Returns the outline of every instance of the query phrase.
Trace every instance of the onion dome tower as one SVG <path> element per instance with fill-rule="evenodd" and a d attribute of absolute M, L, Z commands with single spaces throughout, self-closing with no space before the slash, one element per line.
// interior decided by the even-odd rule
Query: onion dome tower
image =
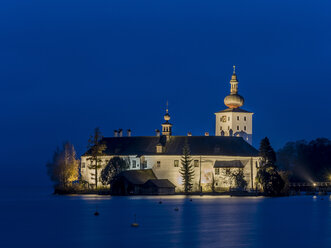
<path fill-rule="evenodd" d="M 224 98 L 224 103 L 228 108 L 215 113 L 216 117 L 215 130 L 215 136 L 230 136 L 241 137 L 250 144 L 252 144 L 252 119 L 253 113 L 245 110 L 241 108 L 244 104 L 244 98 L 238 94 L 238 82 L 236 73 L 234 65 L 233 68 L 233 73 L 230 82 L 231 86 L 230 90 L 230 94 Z"/>
<path fill-rule="evenodd" d="M 169 136 L 173 135 L 172 134 L 172 125 L 169 121 L 170 119 L 170 115 L 168 109 L 168 103 L 167 101 L 166 114 L 165 113 L 164 118 L 165 122 L 163 123 L 162 124 L 162 135 Z"/>
<path fill-rule="evenodd" d="M 226 96 L 224 100 L 224 104 L 228 107 L 232 109 L 238 108 L 244 105 L 244 98 L 238 94 L 238 82 L 235 70 L 235 66 L 233 66 L 233 74 L 230 81 L 231 87 L 230 91 L 230 95 Z"/>

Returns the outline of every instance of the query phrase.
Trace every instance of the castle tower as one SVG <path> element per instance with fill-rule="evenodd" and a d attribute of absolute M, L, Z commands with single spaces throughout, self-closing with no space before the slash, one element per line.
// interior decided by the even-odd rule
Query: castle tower
<path fill-rule="evenodd" d="M 165 113 L 164 118 L 165 122 L 161 124 L 162 126 L 162 135 L 169 136 L 173 135 L 172 134 L 172 125 L 170 122 L 169 124 L 170 116 L 168 112 L 168 103 L 167 101 L 166 114 Z"/>
<path fill-rule="evenodd" d="M 244 98 L 238 94 L 238 82 L 236 73 L 234 65 L 233 68 L 233 73 L 230 82 L 231 86 L 230 91 L 230 95 L 226 96 L 224 100 L 224 104 L 229 108 L 215 113 L 216 117 L 215 134 L 217 136 L 234 136 L 241 137 L 248 143 L 252 144 L 252 119 L 253 113 L 240 108 L 244 105 Z"/>

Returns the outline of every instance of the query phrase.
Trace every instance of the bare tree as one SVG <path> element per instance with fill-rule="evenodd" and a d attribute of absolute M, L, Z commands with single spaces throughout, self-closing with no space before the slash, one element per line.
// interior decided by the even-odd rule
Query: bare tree
<path fill-rule="evenodd" d="M 65 188 L 71 185 L 74 181 L 78 180 L 79 170 L 79 161 L 76 157 L 76 152 L 73 145 L 68 142 L 65 142 L 60 150 L 58 147 L 54 153 L 52 162 L 47 163 L 47 170 L 50 177 L 52 181 L 56 183 L 56 186 L 59 186 Z"/>

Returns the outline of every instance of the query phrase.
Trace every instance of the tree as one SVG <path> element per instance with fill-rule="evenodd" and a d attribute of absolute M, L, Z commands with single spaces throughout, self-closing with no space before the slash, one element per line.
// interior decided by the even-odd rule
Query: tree
<path fill-rule="evenodd" d="M 55 182 L 56 186 L 63 187 L 61 188 L 66 188 L 71 185 L 74 181 L 78 180 L 79 170 L 79 161 L 76 157 L 76 152 L 73 145 L 68 142 L 65 142 L 60 150 L 58 147 L 54 153 L 52 162 L 47 163 L 47 168 L 48 174 L 53 182 Z"/>
<path fill-rule="evenodd" d="M 193 184 L 192 182 L 194 177 L 194 166 L 192 165 L 192 161 L 188 144 L 185 144 L 183 148 L 183 154 L 181 160 L 181 167 L 179 171 L 182 176 L 182 181 L 184 185 L 184 190 L 186 194 L 190 191 L 192 190 Z"/>
<path fill-rule="evenodd" d="M 126 170 L 129 168 L 129 164 L 123 159 L 119 157 L 113 157 L 108 163 L 105 168 L 101 171 L 101 180 L 104 185 L 111 185 L 113 181 L 121 172 Z"/>
<path fill-rule="evenodd" d="M 88 141 L 88 149 L 89 149 L 87 153 L 90 157 L 86 160 L 88 160 L 92 161 L 88 168 L 94 170 L 94 175 L 92 174 L 94 176 L 95 182 L 95 189 L 97 189 L 98 185 L 98 171 L 101 167 L 101 161 L 100 157 L 104 154 L 103 153 L 106 149 L 106 145 L 102 143 L 102 139 L 103 137 L 99 128 L 97 126 L 94 131 L 94 135 L 91 135 Z"/>
<path fill-rule="evenodd" d="M 286 143 L 282 148 L 278 150 L 277 155 L 277 164 L 281 169 L 289 171 L 289 180 L 296 182 L 322 182 L 330 180 L 331 170 L 331 140 L 324 138 L 318 138 L 309 142 L 302 140 L 291 142 Z"/>
<path fill-rule="evenodd" d="M 265 138 L 261 140 L 260 147 L 260 155 L 262 158 L 262 163 L 266 164 L 267 163 L 274 165 L 276 161 L 276 154 L 272 147 L 271 146 L 269 139 L 266 136 Z"/>
<path fill-rule="evenodd" d="M 276 161 L 276 155 L 273 149 L 270 144 L 269 140 L 266 136 L 260 143 L 260 155 L 262 159 L 261 165 L 257 173 L 257 181 L 262 187 L 264 194 L 270 196 L 275 196 L 280 195 L 284 187 L 285 183 L 281 176 L 279 174 L 275 163 Z"/>

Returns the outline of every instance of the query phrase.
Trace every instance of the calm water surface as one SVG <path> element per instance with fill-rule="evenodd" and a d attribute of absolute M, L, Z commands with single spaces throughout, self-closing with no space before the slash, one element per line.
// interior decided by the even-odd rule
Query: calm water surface
<path fill-rule="evenodd" d="M 191 202 L 188 198 L 178 196 L 162 197 L 162 204 L 158 204 L 160 197 L 120 197 L 98 196 L 55 196 L 50 194 L 51 189 L 40 189 L 22 190 L 1 190 L 0 207 L 0 219 L 1 223 L 0 238 L 0 247 L 96 247 L 100 248 L 107 247 L 228 247 L 331 247 L 331 198 L 326 196 L 314 198 L 310 196 L 287 197 L 281 198 L 266 198 L 254 197 L 250 198 L 224 197 L 193 197 Z M 140 226 L 136 228 L 130 227 L 135 213 Z M 101 215 L 96 218 L 93 214 L 97 207 Z M 173 211 L 178 206 L 179 211 Z"/>

